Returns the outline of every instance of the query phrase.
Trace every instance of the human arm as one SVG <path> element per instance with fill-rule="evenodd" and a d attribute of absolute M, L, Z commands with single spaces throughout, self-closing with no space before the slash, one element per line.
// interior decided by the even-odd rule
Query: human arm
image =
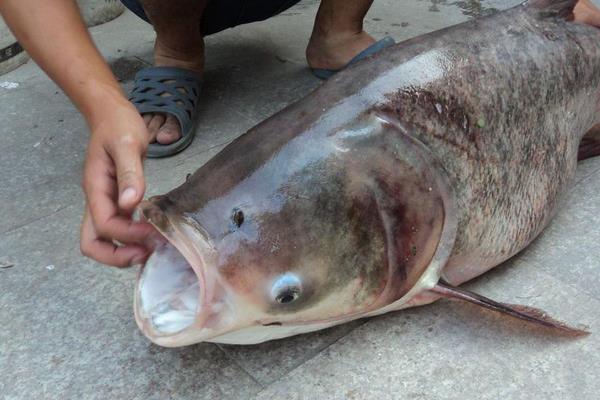
<path fill-rule="evenodd" d="M 84 254 L 106 264 L 124 266 L 142 261 L 149 251 L 143 243 L 155 232 L 148 224 L 136 223 L 131 220 L 131 213 L 144 194 L 143 157 L 149 139 L 145 124 L 136 109 L 127 101 L 110 69 L 94 45 L 82 19 L 74 0 L 0 0 L 0 12 L 19 41 L 41 68 L 61 87 L 83 114 L 91 131 L 84 172 L 83 185 L 87 200 L 86 211 L 82 228 L 81 249 Z M 119 246 L 114 244 L 114 240 L 124 244 Z"/>

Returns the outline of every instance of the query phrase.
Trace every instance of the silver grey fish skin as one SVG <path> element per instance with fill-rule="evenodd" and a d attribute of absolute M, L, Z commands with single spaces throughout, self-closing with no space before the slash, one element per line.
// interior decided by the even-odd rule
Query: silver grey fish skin
<path fill-rule="evenodd" d="M 318 90 L 242 135 L 196 172 L 182 186 L 149 202 L 142 211 L 162 232 L 171 232 L 174 219 L 191 221 L 214 246 L 220 277 L 264 311 L 254 323 L 266 325 L 323 320 L 342 321 L 368 315 L 408 295 L 437 258 L 444 261 L 441 277 L 455 285 L 479 275 L 525 248 L 550 221 L 574 176 L 582 136 L 600 123 L 600 29 L 565 21 L 565 4 L 574 2 L 537 0 L 503 12 L 403 42 L 333 77 Z M 307 277 L 299 301 L 284 306 L 261 296 L 256 286 L 290 270 Z M 356 281 L 363 282 L 347 302 L 313 315 L 305 311 L 320 304 L 332 293 L 346 293 Z M 244 224 L 235 225 L 236 209 L 245 211 Z M 433 301 L 434 297 L 408 303 L 414 305 Z M 449 253 L 440 257 L 440 248 Z"/>
<path fill-rule="evenodd" d="M 579 144 L 583 136 L 600 122 L 600 29 L 564 21 L 562 17 L 549 15 L 531 7 L 521 6 L 497 16 L 476 20 L 452 31 L 452 39 L 443 31 L 430 36 L 430 40 L 407 43 L 388 54 L 391 64 L 409 59 L 416 53 L 438 49 L 448 60 L 448 68 L 442 78 L 417 87 L 403 87 L 386 94 L 387 100 L 374 107 L 395 117 L 433 152 L 443 165 L 451 180 L 455 193 L 458 229 L 454 251 L 445 270 L 445 278 L 455 285 L 473 277 L 469 270 L 477 275 L 507 259 L 527 246 L 549 222 L 574 175 Z M 465 41 L 466 36 L 477 39 Z"/>
<path fill-rule="evenodd" d="M 343 126 L 358 117 L 380 112 L 397 122 L 427 146 L 440 162 L 449 176 L 454 190 L 458 217 L 458 233 L 452 257 L 445 271 L 452 283 L 461 283 L 462 279 L 452 279 L 455 270 L 471 265 L 492 267 L 523 249 L 548 223 L 574 174 L 580 140 L 600 119 L 600 29 L 565 21 L 562 17 L 545 15 L 534 7 L 522 5 L 508 11 L 443 30 L 402 43 L 332 79 L 310 96 L 252 130 L 236 144 L 245 148 L 248 160 L 244 166 L 229 151 L 223 154 L 234 169 L 250 173 L 253 164 L 262 165 L 277 145 L 303 133 L 318 121 Z M 197 178 L 176 193 L 204 187 Z M 357 95 L 367 100 L 339 107 Z M 194 204 L 183 207 L 189 210 L 197 207 L 200 194 L 192 196 Z M 409 69 L 402 67 L 425 55 L 429 55 Z M 438 68 L 440 73 L 432 77 L 427 75 L 427 68 Z M 376 80 L 383 81 L 384 91 L 377 92 L 380 87 L 372 84 Z M 419 76 L 416 85 L 407 73 Z M 330 110 L 347 114 L 328 116 Z M 272 139 L 265 131 L 278 135 L 273 144 Z M 209 166 L 201 172 L 215 173 Z M 259 139 L 254 132 L 260 132 L 264 137 Z"/>

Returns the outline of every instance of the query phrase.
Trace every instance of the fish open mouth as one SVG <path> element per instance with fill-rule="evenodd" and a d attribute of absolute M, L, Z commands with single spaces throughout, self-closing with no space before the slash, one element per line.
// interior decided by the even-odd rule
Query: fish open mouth
<path fill-rule="evenodd" d="M 193 324 L 200 307 L 200 288 L 199 279 L 191 266 L 179 251 L 172 244 L 168 243 L 162 245 L 155 250 L 142 269 L 138 284 L 139 290 L 140 310 L 154 330 L 162 334 L 174 334 L 180 332 Z"/>
<path fill-rule="evenodd" d="M 178 346 L 187 344 L 189 333 L 201 330 L 210 314 L 210 303 L 213 298 L 214 284 L 207 283 L 206 259 L 211 253 L 209 243 L 199 230 L 192 227 L 182 219 L 176 218 L 164 212 L 151 201 L 142 203 L 140 209 L 144 219 L 154 225 L 167 241 L 156 248 L 140 271 L 135 292 L 134 309 L 137 323 L 144 334 L 155 343 L 165 346 Z"/>

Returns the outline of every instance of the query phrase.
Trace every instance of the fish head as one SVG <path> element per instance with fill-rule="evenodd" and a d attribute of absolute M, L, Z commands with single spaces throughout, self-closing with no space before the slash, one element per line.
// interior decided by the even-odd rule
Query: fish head
<path fill-rule="evenodd" d="M 136 291 L 136 319 L 142 330 L 152 341 L 165 346 L 178 346 L 205 341 L 232 343 L 253 343 L 319 329 L 368 315 L 403 298 L 429 274 L 435 283 L 449 247 L 440 252 L 440 242 L 448 243 L 448 203 L 450 196 L 426 153 L 400 130 L 381 118 L 373 117 L 327 134 L 301 135 L 269 151 L 247 150 L 244 136 L 204 166 L 183 185 L 174 191 L 146 202 L 140 207 L 144 218 L 155 226 L 170 242 L 159 247 L 142 268 Z M 254 154 L 241 156 L 243 148 Z"/>

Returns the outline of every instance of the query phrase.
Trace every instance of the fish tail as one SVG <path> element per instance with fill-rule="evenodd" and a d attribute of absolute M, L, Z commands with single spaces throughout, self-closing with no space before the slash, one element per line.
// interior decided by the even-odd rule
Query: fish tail
<path fill-rule="evenodd" d="M 549 18 L 553 17 L 558 18 L 563 18 L 567 20 L 572 20 L 574 17 L 574 8 L 580 0 L 530 0 L 524 4 L 525 6 L 537 13 L 541 18 Z"/>

